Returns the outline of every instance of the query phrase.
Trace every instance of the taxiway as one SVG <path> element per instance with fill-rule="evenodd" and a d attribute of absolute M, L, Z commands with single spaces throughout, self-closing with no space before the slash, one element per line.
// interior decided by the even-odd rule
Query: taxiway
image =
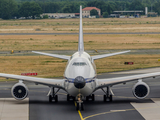
<path fill-rule="evenodd" d="M 16 82 L 0 82 L 0 120 L 9 120 L 13 119 L 28 120 L 26 119 L 33 120 L 55 120 L 53 119 L 62 120 L 95 120 L 99 119 L 104 120 L 142 120 L 146 119 L 151 120 L 156 119 L 160 119 L 159 110 L 160 112 L 160 77 L 154 78 L 156 79 L 151 78 L 143 80 L 150 86 L 151 91 L 149 96 L 145 99 L 139 100 L 134 97 L 132 93 L 132 87 L 137 82 L 130 82 L 125 85 L 121 85 L 123 84 L 113 86 L 112 89 L 114 95 L 113 98 L 113 102 L 103 102 L 103 91 L 99 90 L 95 92 L 95 101 L 84 101 L 85 109 L 84 111 L 76 111 L 75 105 L 74 101 L 67 102 L 66 92 L 62 91 L 61 90 L 58 94 L 59 103 L 49 103 L 47 95 L 49 88 L 45 86 L 39 85 L 37 86 L 31 83 L 26 83 L 29 89 L 29 97 L 23 102 L 14 100 L 11 95 L 10 90 L 12 86 Z M 107 73 L 99 75 L 98 78 L 104 78 L 108 77 L 109 78 L 123 76 L 133 75 L 143 73 L 155 72 L 160 70 L 160 68 L 147 69 L 128 71 L 123 72 Z M 11 114 L 12 112 L 15 113 L 17 112 L 17 114 Z"/>

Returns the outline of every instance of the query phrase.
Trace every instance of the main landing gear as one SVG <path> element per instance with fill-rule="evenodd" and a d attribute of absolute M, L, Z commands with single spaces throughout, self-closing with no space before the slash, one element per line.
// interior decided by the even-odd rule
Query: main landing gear
<path fill-rule="evenodd" d="M 82 95 L 80 94 L 78 94 L 76 100 L 77 98 L 76 105 L 76 110 L 82 110 L 83 112 L 84 108 L 84 105 L 82 99 Z"/>
<path fill-rule="evenodd" d="M 54 99 L 54 102 L 58 102 L 58 95 L 56 95 L 60 89 L 58 89 L 55 93 L 55 88 L 53 87 L 51 87 L 49 93 L 48 92 L 49 96 L 49 100 L 50 104 Z"/>
<path fill-rule="evenodd" d="M 73 100 L 74 101 L 75 101 L 75 97 L 71 96 L 68 94 L 67 95 L 67 101 Z"/>
<path fill-rule="evenodd" d="M 108 86 L 106 92 L 102 87 L 102 91 L 106 94 L 103 96 L 103 101 L 106 102 L 107 101 L 112 102 L 113 98 L 112 100 L 112 94 L 110 92 L 110 88 Z"/>
<path fill-rule="evenodd" d="M 86 101 L 93 100 L 91 101 L 95 101 L 95 95 L 93 93 L 92 95 L 86 96 Z"/>

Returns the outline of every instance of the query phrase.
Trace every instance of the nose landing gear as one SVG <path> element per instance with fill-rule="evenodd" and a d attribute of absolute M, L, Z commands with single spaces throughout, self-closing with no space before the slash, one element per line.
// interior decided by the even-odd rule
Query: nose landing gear
<path fill-rule="evenodd" d="M 77 99 L 76 104 L 76 110 L 82 110 L 83 112 L 84 108 L 84 105 L 82 99 L 82 95 L 80 94 L 78 94 L 76 98 Z"/>

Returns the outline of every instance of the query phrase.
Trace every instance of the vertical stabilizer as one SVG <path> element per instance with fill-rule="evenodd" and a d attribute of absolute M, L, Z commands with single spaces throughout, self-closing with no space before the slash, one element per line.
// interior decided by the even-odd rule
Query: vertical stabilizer
<path fill-rule="evenodd" d="M 82 19 L 82 6 L 80 6 L 80 20 L 79 33 L 79 40 L 78 47 L 78 51 L 80 54 L 83 53 L 84 49 L 83 36 L 83 32 Z"/>

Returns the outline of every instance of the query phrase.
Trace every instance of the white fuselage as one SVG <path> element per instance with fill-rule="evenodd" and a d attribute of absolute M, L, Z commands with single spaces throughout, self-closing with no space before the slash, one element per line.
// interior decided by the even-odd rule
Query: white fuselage
<path fill-rule="evenodd" d="M 71 56 L 70 60 L 69 60 L 64 73 L 64 77 L 68 80 L 65 81 L 65 88 L 68 93 L 69 94 L 73 96 L 77 96 L 79 93 L 83 95 L 83 96 L 87 96 L 91 94 L 94 90 L 96 85 L 95 81 L 96 73 L 96 68 L 94 62 L 91 57 L 88 53 L 84 52 L 81 55 L 78 51 Z M 80 76 L 84 78 L 86 82 L 86 83 L 84 87 L 85 88 L 79 89 L 74 86 L 74 79 L 79 76 Z"/>

